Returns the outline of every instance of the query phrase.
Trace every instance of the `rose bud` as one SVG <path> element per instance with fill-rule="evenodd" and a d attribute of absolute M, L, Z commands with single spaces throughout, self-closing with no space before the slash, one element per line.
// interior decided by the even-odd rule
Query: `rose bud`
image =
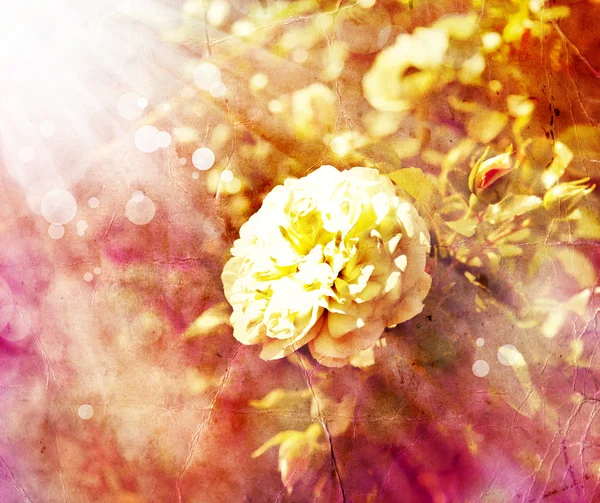
<path fill-rule="evenodd" d="M 469 179 L 469 187 L 471 191 L 479 200 L 488 204 L 496 204 L 505 197 L 511 177 L 510 175 L 514 170 L 516 166 L 511 163 L 510 151 L 483 161 L 478 161 L 472 169 Z"/>
<path fill-rule="evenodd" d="M 566 217 L 576 209 L 583 198 L 592 192 L 596 188 L 595 184 L 591 185 L 586 185 L 591 178 L 587 177 L 576 181 L 561 183 L 556 185 L 547 191 L 543 198 L 543 202 L 544 208 L 554 216 L 559 217 Z"/>

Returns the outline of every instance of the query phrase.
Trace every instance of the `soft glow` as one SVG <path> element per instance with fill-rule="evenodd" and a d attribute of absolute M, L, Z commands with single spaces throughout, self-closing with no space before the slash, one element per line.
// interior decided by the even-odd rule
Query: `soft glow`
<path fill-rule="evenodd" d="M 166 63 L 171 67 L 179 65 L 185 55 L 176 46 L 166 46 L 160 38 L 156 22 L 162 23 L 162 27 L 173 26 L 180 21 L 180 11 L 171 2 L 143 0 L 96 0 L 92 1 L 62 0 L 51 2 L 40 0 L 3 2 L 0 18 L 2 41 L 0 48 L 0 73 L 3 77 L 0 98 L 0 136 L 2 140 L 2 161 L 7 171 L 21 186 L 28 201 L 37 201 L 49 190 L 57 186 L 68 188 L 79 182 L 90 166 L 79 159 L 98 147 L 121 137 L 123 132 L 132 126 L 127 122 L 139 119 L 155 94 L 174 95 L 185 85 L 174 73 L 164 71 Z M 153 148 L 153 141 L 146 141 L 144 149 Z M 66 156 L 74 152 L 78 155 L 65 160 Z M 36 212 L 36 202 L 31 211 Z"/>
<path fill-rule="evenodd" d="M 55 134 L 56 128 L 54 124 L 50 121 L 49 120 L 45 120 L 40 123 L 39 130 L 39 132 L 41 136 L 47 138 L 52 136 Z"/>

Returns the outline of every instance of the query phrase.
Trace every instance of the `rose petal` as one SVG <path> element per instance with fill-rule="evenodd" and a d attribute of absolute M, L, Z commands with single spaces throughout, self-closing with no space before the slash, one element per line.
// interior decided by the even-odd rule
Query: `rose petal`
<path fill-rule="evenodd" d="M 386 324 L 389 328 L 412 318 L 421 312 L 424 306 L 422 302 L 429 291 L 433 279 L 426 273 L 422 273 L 420 277 L 409 291 L 403 293 L 403 297 L 389 318 Z"/>

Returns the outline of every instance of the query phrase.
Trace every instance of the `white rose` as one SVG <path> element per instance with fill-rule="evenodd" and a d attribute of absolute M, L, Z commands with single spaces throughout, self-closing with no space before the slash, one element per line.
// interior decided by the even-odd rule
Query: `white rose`
<path fill-rule="evenodd" d="M 385 327 L 392 327 L 413 317 L 423 310 L 423 301 L 431 286 L 431 278 L 425 271 L 426 256 L 429 249 L 430 236 L 424 222 L 412 204 L 396 191 L 391 181 L 374 169 L 358 167 L 342 172 L 331 166 L 323 166 L 301 179 L 290 179 L 267 195 L 260 210 L 243 225 L 231 251 L 233 256 L 226 264 L 222 276 L 225 294 L 233 309 L 231 319 L 236 339 L 245 344 L 262 344 L 261 358 L 268 360 L 282 358 L 308 343 L 311 354 L 325 366 L 343 366 L 353 356 L 374 344 L 380 337 Z"/>

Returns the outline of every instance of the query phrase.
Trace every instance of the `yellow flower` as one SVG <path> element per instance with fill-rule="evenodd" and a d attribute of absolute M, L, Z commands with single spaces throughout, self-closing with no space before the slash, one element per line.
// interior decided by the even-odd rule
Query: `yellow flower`
<path fill-rule="evenodd" d="M 308 343 L 312 356 L 324 365 L 341 366 L 377 341 L 385 327 L 392 327 L 419 314 L 431 284 L 431 277 L 424 272 L 430 237 L 424 222 L 410 202 L 396 192 L 391 180 L 374 169 L 358 167 L 342 172 L 331 166 L 323 166 L 302 179 L 288 179 L 283 186 L 276 187 L 267 195 L 260 210 L 243 225 L 231 251 L 232 257 L 225 266 L 222 276 L 225 294 L 233 309 L 231 318 L 235 338 L 245 344 L 262 344 L 261 358 L 268 360 L 285 357 Z"/>
<path fill-rule="evenodd" d="M 372 66 L 363 79 L 363 89 L 365 98 L 376 109 L 383 112 L 403 112 L 413 109 L 431 91 L 456 80 L 464 84 L 477 83 L 485 68 L 485 59 L 481 50 L 481 38 L 478 34 L 478 16 L 474 13 L 467 15 L 445 16 L 429 27 L 417 27 L 412 34 L 399 34 L 394 43 L 379 52 Z"/>

